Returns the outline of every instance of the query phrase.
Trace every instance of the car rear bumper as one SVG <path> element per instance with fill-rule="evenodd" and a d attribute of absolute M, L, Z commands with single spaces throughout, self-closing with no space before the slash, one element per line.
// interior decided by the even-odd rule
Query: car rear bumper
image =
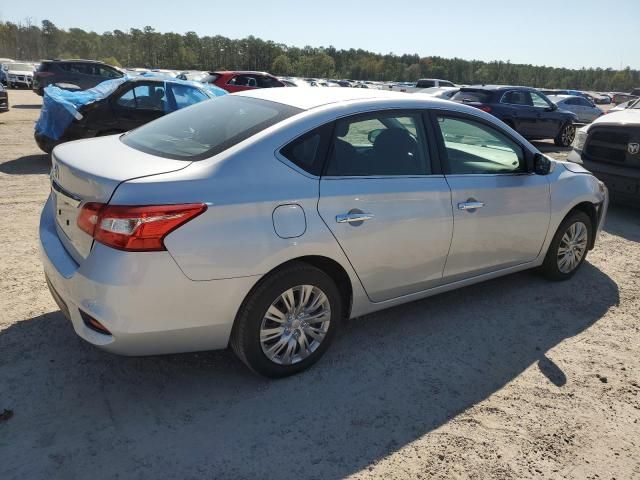
<path fill-rule="evenodd" d="M 168 252 L 122 252 L 97 243 L 82 264 L 78 265 L 67 252 L 59 238 L 56 229 L 53 203 L 49 198 L 42 212 L 40 224 L 40 248 L 45 275 L 53 297 L 80 337 L 98 347 L 111 352 L 126 355 L 150 355 L 226 348 L 238 308 L 258 278 L 248 277 L 209 281 L 191 281 L 184 275 Z M 87 323 L 87 315 L 101 323 L 112 335 L 100 333 Z"/>

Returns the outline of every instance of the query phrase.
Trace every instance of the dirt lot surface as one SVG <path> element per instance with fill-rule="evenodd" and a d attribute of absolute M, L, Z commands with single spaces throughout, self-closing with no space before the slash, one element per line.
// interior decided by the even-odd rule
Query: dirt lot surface
<path fill-rule="evenodd" d="M 40 153 L 31 137 L 40 99 L 28 91 L 10 91 L 12 111 L 0 115 L 0 479 L 194 479 L 198 478 L 237 479 L 437 478 L 518 479 L 526 478 L 629 479 L 640 477 L 640 212 L 612 206 L 605 230 L 581 271 L 568 283 L 549 283 L 533 273 L 525 272 L 350 321 L 324 359 L 307 373 L 278 382 L 252 375 L 229 351 L 129 359 L 104 353 L 79 339 L 53 302 L 46 288 L 38 256 L 37 226 L 40 210 L 48 194 L 48 158 Z M 551 155 L 567 155 L 547 142 L 538 145 Z"/>

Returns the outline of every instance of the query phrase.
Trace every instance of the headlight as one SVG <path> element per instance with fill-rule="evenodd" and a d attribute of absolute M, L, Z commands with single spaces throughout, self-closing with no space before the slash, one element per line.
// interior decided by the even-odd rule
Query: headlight
<path fill-rule="evenodd" d="M 581 129 L 576 132 L 576 135 L 574 141 L 572 145 L 573 148 L 578 151 L 582 151 L 584 147 L 588 134 L 587 132 Z"/>

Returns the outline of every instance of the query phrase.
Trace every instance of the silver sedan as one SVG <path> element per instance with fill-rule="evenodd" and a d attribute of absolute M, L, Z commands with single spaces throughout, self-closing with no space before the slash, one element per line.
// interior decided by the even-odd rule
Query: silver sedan
<path fill-rule="evenodd" d="M 569 111 L 575 113 L 578 118 L 578 121 L 584 123 L 590 123 L 604 114 L 604 112 L 594 104 L 585 98 L 579 96 L 565 95 L 554 95 L 546 97 L 557 105 L 559 109 Z"/>
<path fill-rule="evenodd" d="M 181 110 L 123 135 L 67 143 L 57 147 L 52 154 L 51 193 L 41 215 L 40 238 L 44 271 L 53 296 L 79 336 L 104 350 L 131 356 L 227 348 L 228 344 L 249 367 L 260 374 L 279 378 L 308 368 L 325 353 L 343 320 L 525 269 L 537 268 L 553 280 L 567 280 L 578 270 L 595 241 L 607 210 L 608 196 L 605 186 L 579 165 L 549 160 L 517 133 L 489 114 L 465 105 L 399 93 L 362 89 L 263 89 L 221 97 Z"/>

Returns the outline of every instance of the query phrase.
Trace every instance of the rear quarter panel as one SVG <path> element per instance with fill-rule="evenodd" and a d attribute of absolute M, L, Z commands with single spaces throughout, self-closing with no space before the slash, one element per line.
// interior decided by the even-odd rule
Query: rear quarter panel
<path fill-rule="evenodd" d="M 130 180 L 119 186 L 110 203 L 115 204 L 155 204 L 205 202 L 209 207 L 204 213 L 168 235 L 164 241 L 167 249 L 186 276 L 195 281 L 256 276 L 256 280 L 287 261 L 309 255 L 328 257 L 340 264 L 350 277 L 354 295 L 353 314 L 357 315 L 368 303 L 358 278 L 337 242 L 318 214 L 317 208 L 319 191 L 319 179 L 304 175 L 275 157 L 274 151 L 283 144 L 276 138 L 269 138 L 241 148 L 234 147 L 216 156 L 214 161 L 195 162 L 183 171 Z M 273 212 L 279 205 L 296 204 L 304 210 L 306 229 L 300 237 L 282 238 L 276 234 L 273 222 Z"/>

